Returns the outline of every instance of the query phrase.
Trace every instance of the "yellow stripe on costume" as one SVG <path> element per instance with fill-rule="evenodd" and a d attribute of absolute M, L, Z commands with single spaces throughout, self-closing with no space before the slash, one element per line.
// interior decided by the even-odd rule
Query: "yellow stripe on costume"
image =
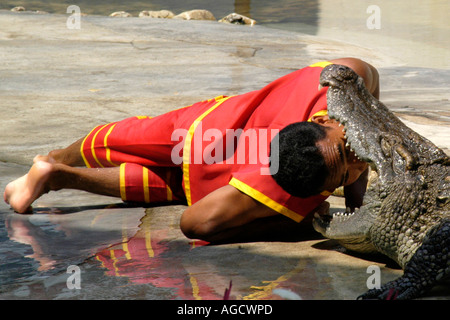
<path fill-rule="evenodd" d="M 333 64 L 332 62 L 326 61 L 320 61 L 322 62 L 318 62 L 311 65 L 308 67 L 319 67 L 323 68 L 331 64 Z"/>
<path fill-rule="evenodd" d="M 86 167 L 91 168 L 91 167 L 84 153 L 84 145 L 87 138 L 91 135 L 93 131 L 97 129 L 100 126 L 97 126 L 91 130 L 88 135 L 86 135 L 81 144 L 80 151 L 82 157 L 84 162 L 85 162 L 86 166 Z"/>
<path fill-rule="evenodd" d="M 100 163 L 100 162 L 97 157 L 95 151 L 95 140 L 100 131 L 101 131 L 109 124 L 105 124 L 107 125 L 104 125 L 97 131 L 92 139 L 91 144 L 91 151 L 94 159 L 101 168 L 105 167 Z"/>
<path fill-rule="evenodd" d="M 171 189 L 169 185 L 171 180 L 171 171 L 169 170 L 167 170 L 166 177 L 166 185 L 167 199 L 168 201 L 172 201 L 173 199 L 173 194 Z"/>
<path fill-rule="evenodd" d="M 311 119 L 316 116 L 324 116 L 328 114 L 327 111 L 328 110 L 321 110 L 317 112 L 306 121 L 311 122 Z"/>
<path fill-rule="evenodd" d="M 284 206 L 275 201 L 264 194 L 241 181 L 233 177 L 230 181 L 229 184 L 246 194 L 260 202 L 274 210 L 288 217 L 297 222 L 300 222 L 304 217 L 298 214 Z"/>
<path fill-rule="evenodd" d="M 150 202 L 149 187 L 149 170 L 145 167 L 143 167 L 143 188 L 144 198 L 144 202 L 148 203 Z"/>
<path fill-rule="evenodd" d="M 196 119 L 190 127 L 187 134 L 183 150 L 183 176 L 185 187 L 185 192 L 188 206 L 192 204 L 190 184 L 189 173 L 189 169 L 191 149 L 192 139 L 195 131 L 197 127 L 203 119 L 205 117 L 224 102 L 232 96 L 227 97 L 219 96 L 214 99 L 218 102 L 215 104 Z"/>
<path fill-rule="evenodd" d="M 126 163 L 122 163 L 120 166 L 120 192 L 121 198 L 124 202 L 125 201 L 127 200 L 126 193 L 125 176 L 125 169 Z"/>
<path fill-rule="evenodd" d="M 115 124 L 111 126 L 108 131 L 104 138 L 104 145 L 106 152 L 106 158 L 109 163 L 114 166 L 118 166 L 118 164 L 116 164 L 111 161 L 110 152 L 111 152 L 109 146 L 108 148 L 107 140 L 112 131 L 116 125 L 117 124 Z"/>

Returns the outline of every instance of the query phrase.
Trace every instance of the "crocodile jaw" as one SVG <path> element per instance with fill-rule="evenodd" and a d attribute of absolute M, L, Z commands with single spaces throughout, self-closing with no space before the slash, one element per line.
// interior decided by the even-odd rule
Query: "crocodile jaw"
<path fill-rule="evenodd" d="M 365 88 L 362 78 L 358 77 L 351 69 L 343 66 L 331 65 L 323 73 L 321 77 L 321 85 L 330 87 L 327 94 L 329 116 L 338 120 L 344 127 L 347 144 L 359 159 L 368 163 L 372 170 L 371 180 L 363 201 L 364 205 L 353 212 L 340 212 L 323 216 L 316 214 L 313 223 L 315 229 L 327 238 L 338 240 L 343 246 L 349 249 L 361 252 L 372 252 L 376 251 L 370 240 L 370 228 L 379 209 L 379 203 L 380 169 L 382 173 L 381 179 L 385 181 L 391 179 L 394 174 L 392 162 L 386 163 L 385 155 L 380 145 L 383 140 L 382 135 L 385 129 L 377 130 L 377 124 L 378 120 L 374 119 L 372 110 L 377 101 L 372 101 L 373 97 Z M 366 130 L 370 126 L 376 130 Z M 386 110 L 380 110 L 381 114 Z"/>
<path fill-rule="evenodd" d="M 370 239 L 370 229 L 373 222 L 373 218 L 371 212 L 373 205 L 364 205 L 352 212 L 339 212 L 329 213 L 325 215 L 314 214 L 313 225 L 314 229 L 323 235 L 324 237 L 337 240 L 340 244 L 348 249 L 355 251 L 367 253 L 372 253 L 377 251 Z"/>

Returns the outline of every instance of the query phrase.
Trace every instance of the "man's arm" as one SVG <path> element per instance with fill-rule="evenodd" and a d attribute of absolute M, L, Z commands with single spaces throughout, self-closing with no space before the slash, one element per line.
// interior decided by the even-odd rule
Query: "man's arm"
<path fill-rule="evenodd" d="M 236 236 L 236 229 L 251 222 L 258 218 L 273 216 L 278 213 L 246 195 L 229 184 L 214 191 L 186 209 L 181 218 L 180 227 L 183 233 L 190 238 L 196 238 L 212 242 L 221 241 Z"/>
<path fill-rule="evenodd" d="M 277 239 L 291 235 L 309 235 L 305 232 L 298 231 L 309 228 L 304 224 L 296 222 L 282 215 L 259 202 L 230 185 L 227 185 L 214 191 L 186 209 L 181 218 L 180 227 L 183 233 L 189 238 L 201 239 L 207 241 L 215 243 L 256 241 Z"/>

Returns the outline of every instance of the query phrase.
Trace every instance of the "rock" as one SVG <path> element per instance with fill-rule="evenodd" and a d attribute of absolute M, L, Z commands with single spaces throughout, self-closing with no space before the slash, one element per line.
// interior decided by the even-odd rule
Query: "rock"
<path fill-rule="evenodd" d="M 216 19 L 212 13 L 210 11 L 206 10 L 190 10 L 192 11 L 187 11 L 175 16 L 174 18 L 176 19 L 193 20 L 213 20 L 215 21 Z"/>
<path fill-rule="evenodd" d="M 10 10 L 13 12 L 24 12 L 27 10 L 22 6 L 17 6 L 13 8 Z M 37 10 L 35 11 L 27 11 L 35 14 L 48 14 L 48 12 L 44 11 Z"/>
<path fill-rule="evenodd" d="M 219 22 L 235 24 L 239 24 L 252 26 L 256 24 L 256 21 L 252 19 L 242 15 L 236 13 L 232 13 L 228 15 L 219 20 Z"/>
<path fill-rule="evenodd" d="M 17 6 L 13 8 L 12 7 L 11 11 L 16 12 L 26 11 L 26 9 L 22 6 Z"/>
<path fill-rule="evenodd" d="M 129 13 L 124 11 L 118 11 L 116 12 L 112 12 L 114 13 L 110 14 L 110 17 L 131 17 L 133 16 Z"/>
<path fill-rule="evenodd" d="M 168 10 L 162 10 L 158 11 L 142 11 L 139 13 L 139 17 L 142 18 L 147 18 L 145 17 L 154 18 L 164 18 L 169 19 L 174 17 L 175 16 L 173 12 Z"/>

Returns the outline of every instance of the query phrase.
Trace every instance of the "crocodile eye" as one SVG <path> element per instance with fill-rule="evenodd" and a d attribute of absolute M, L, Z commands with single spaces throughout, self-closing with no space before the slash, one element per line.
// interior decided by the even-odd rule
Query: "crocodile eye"
<path fill-rule="evenodd" d="M 383 154 L 387 157 L 391 157 L 391 146 L 389 142 L 383 137 L 380 142 L 380 144 Z"/>

